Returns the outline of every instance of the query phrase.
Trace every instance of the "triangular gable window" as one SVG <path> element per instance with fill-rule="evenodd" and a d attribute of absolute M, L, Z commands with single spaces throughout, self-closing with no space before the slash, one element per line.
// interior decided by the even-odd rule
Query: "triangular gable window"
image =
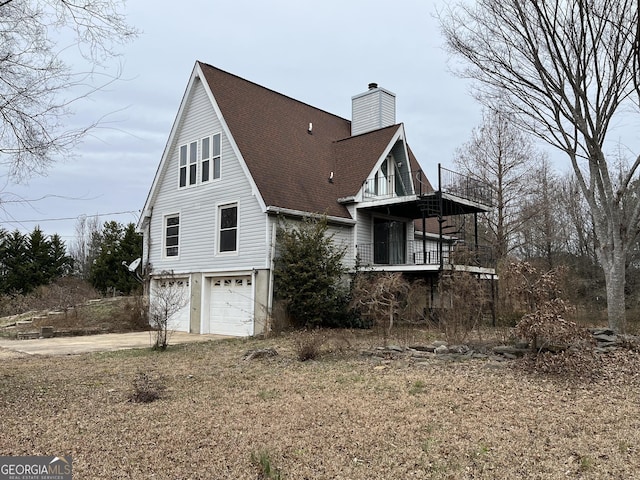
<path fill-rule="evenodd" d="M 381 164 L 379 168 L 374 172 L 373 177 L 368 179 L 365 186 L 365 197 L 371 198 L 378 197 L 393 197 L 410 195 L 412 191 L 410 172 L 407 167 L 407 162 L 397 161 L 396 157 L 394 153 L 390 153 Z"/>

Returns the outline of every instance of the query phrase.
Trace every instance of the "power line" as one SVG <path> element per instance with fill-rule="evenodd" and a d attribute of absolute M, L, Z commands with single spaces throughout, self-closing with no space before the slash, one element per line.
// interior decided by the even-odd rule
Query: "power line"
<path fill-rule="evenodd" d="M 56 218 L 38 219 L 16 220 L 6 220 L 0 221 L 0 223 L 6 223 L 10 224 L 17 223 L 36 223 L 56 221 L 76 220 L 82 217 L 100 217 L 113 215 L 130 214 L 139 214 L 141 210 L 135 210 L 133 211 L 125 211 L 93 214 L 89 215 L 83 214 L 73 217 L 64 217 Z"/>

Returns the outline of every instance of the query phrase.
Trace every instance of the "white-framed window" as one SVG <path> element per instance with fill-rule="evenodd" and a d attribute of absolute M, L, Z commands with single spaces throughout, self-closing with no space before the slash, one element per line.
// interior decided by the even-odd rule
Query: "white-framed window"
<path fill-rule="evenodd" d="M 211 162 L 211 158 L 210 137 L 206 137 L 201 140 L 201 179 L 202 183 L 206 183 L 210 180 Z"/>
<path fill-rule="evenodd" d="M 187 145 L 182 145 L 179 149 L 179 187 L 183 187 L 195 185 L 197 183 L 198 149 L 198 142 L 192 142 Z"/>
<path fill-rule="evenodd" d="M 191 142 L 189 145 L 189 185 L 195 185 L 197 181 L 197 164 L 198 166 L 197 150 L 198 142 Z"/>
<path fill-rule="evenodd" d="M 221 176 L 221 134 L 218 133 L 212 136 L 212 157 L 213 175 L 213 179 L 219 179 Z"/>
<path fill-rule="evenodd" d="M 218 211 L 218 216 L 219 220 L 218 224 L 219 228 L 218 239 L 218 253 L 226 253 L 237 252 L 238 248 L 238 207 L 237 203 L 219 206 Z"/>
<path fill-rule="evenodd" d="M 164 226 L 164 253 L 165 257 L 174 257 L 178 256 L 179 252 L 180 214 L 165 215 Z"/>
<path fill-rule="evenodd" d="M 219 179 L 221 176 L 221 134 L 219 133 L 214 135 L 205 137 L 198 141 L 183 145 L 179 149 L 179 187 L 192 186 L 201 183 L 206 183 L 213 179 Z M 198 169 L 201 175 L 198 178 Z"/>
<path fill-rule="evenodd" d="M 187 145 L 182 145 L 179 150 L 179 187 L 185 187 L 187 182 L 187 165 L 188 149 Z"/>

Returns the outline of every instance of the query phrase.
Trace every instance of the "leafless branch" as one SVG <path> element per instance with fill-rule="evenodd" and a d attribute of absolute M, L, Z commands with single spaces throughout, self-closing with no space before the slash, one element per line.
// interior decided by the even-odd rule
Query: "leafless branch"
<path fill-rule="evenodd" d="M 123 2 L 116 0 L 71 1 L 63 0 L 33 0 L 26 2 L 1 2 L 0 34 L 0 164 L 6 168 L 11 178 L 18 181 L 43 172 L 59 157 L 71 155 L 82 138 L 99 125 L 101 118 L 77 128 L 69 128 L 67 124 L 73 113 L 72 106 L 104 89 L 122 77 L 120 67 L 113 74 L 105 73 L 106 61 L 118 56 L 117 47 L 135 37 L 138 32 L 127 24 L 122 13 Z M 70 32 L 87 68 L 73 69 L 64 59 L 66 47 L 57 47 L 56 39 L 64 37 L 64 32 Z"/>

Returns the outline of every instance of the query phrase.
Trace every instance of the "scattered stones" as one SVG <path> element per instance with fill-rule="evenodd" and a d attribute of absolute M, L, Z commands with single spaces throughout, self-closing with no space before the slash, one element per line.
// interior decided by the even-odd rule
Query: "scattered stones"
<path fill-rule="evenodd" d="M 417 351 L 426 352 L 432 352 L 436 348 L 432 345 L 413 345 L 408 347 L 409 349 Z"/>
<path fill-rule="evenodd" d="M 621 348 L 636 350 L 640 350 L 640 337 L 635 335 L 617 334 L 612 330 L 607 328 L 595 328 L 589 330 L 595 342 L 595 347 L 594 351 L 598 353 L 609 353 Z"/>
<path fill-rule="evenodd" d="M 470 359 L 481 359 L 496 363 L 519 359 L 533 351 L 528 343 L 520 342 L 513 345 L 500 345 L 492 347 L 472 347 L 468 345 L 449 345 L 446 341 L 438 340 L 423 345 L 413 344 L 407 347 L 401 347 L 397 345 L 381 346 L 361 351 L 361 355 L 387 360 L 394 359 L 410 359 L 418 366 L 425 366 L 430 364 L 429 360 L 435 359 L 452 361 Z M 620 335 L 607 328 L 590 329 L 595 342 L 594 351 L 598 353 L 608 353 L 620 348 L 627 348 L 640 351 L 640 336 Z M 557 352 L 566 350 L 568 346 L 546 345 L 545 351 Z"/>
<path fill-rule="evenodd" d="M 488 359 L 498 361 L 502 361 L 514 359 L 519 357 L 529 350 L 528 348 L 518 348 L 511 346 L 501 346 L 491 350 L 481 347 L 475 349 L 467 345 L 449 345 L 444 341 L 435 341 L 425 345 L 414 345 L 404 348 L 396 345 L 380 346 L 367 350 L 362 350 L 360 355 L 371 357 L 377 360 L 386 360 L 403 358 L 413 360 L 417 366 L 424 366 L 429 364 L 428 360 L 435 359 L 450 361 L 474 359 Z"/>
<path fill-rule="evenodd" d="M 447 347 L 450 353 L 467 354 L 471 350 L 469 346 L 465 345 L 454 345 Z"/>
<path fill-rule="evenodd" d="M 595 335 L 593 336 L 595 340 L 599 343 L 617 343 L 618 339 L 616 335 L 614 334 L 611 335 L 607 334 L 601 334 L 599 335 Z"/>
<path fill-rule="evenodd" d="M 516 358 L 524 356 L 527 353 L 531 351 L 528 346 L 524 348 L 520 348 L 516 346 L 505 345 L 501 345 L 492 348 L 493 354 L 501 355 L 507 358 Z"/>

